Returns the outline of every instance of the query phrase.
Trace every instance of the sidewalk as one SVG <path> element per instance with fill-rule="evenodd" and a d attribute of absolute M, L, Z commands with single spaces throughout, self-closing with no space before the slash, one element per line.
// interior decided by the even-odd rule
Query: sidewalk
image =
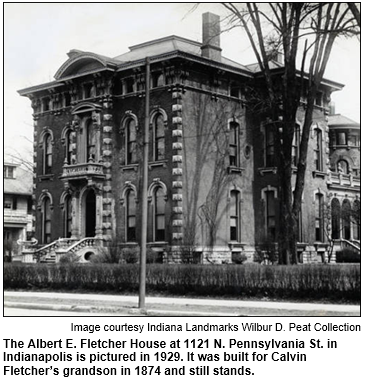
<path fill-rule="evenodd" d="M 125 314 L 137 316 L 143 315 L 154 316 L 360 316 L 360 306 L 306 303 L 275 302 L 265 301 L 251 301 L 216 299 L 204 299 L 161 297 L 146 297 L 146 311 L 138 310 L 138 296 L 93 294 L 55 293 L 4 291 L 4 307 L 48 310 L 90 312 L 100 313 Z"/>

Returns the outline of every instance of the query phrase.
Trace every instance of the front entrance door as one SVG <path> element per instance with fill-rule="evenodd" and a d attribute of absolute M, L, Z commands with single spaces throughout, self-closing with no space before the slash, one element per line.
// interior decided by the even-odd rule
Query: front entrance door
<path fill-rule="evenodd" d="M 93 237 L 95 236 L 96 214 L 96 196 L 94 190 L 90 189 L 86 195 L 85 204 L 85 237 Z"/>

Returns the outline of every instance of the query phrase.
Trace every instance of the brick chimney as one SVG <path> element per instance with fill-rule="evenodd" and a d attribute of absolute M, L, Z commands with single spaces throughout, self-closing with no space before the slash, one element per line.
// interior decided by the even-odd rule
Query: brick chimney
<path fill-rule="evenodd" d="M 222 49 L 220 47 L 220 18 L 219 16 L 209 12 L 207 12 L 202 15 L 202 32 L 203 30 L 202 46 L 201 48 L 203 57 L 217 61 L 221 62 L 221 53 Z"/>

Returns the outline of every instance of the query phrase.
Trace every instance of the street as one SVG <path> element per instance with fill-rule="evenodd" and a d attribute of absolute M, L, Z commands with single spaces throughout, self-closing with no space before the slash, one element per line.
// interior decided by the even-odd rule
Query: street
<path fill-rule="evenodd" d="M 155 316 L 328 316 L 360 316 L 360 305 L 336 304 L 304 303 L 298 303 L 263 300 L 247 300 L 217 299 L 211 298 L 199 299 L 180 297 L 146 297 L 146 310 L 141 312 L 138 308 L 138 297 L 131 295 L 118 295 L 66 293 L 28 292 L 4 291 L 4 306 L 6 310 L 5 316 L 56 316 L 79 315 L 88 316 L 92 315 L 115 316 L 138 316 L 142 315 Z"/>
<path fill-rule="evenodd" d="M 22 308 L 10 308 L 4 307 L 4 316 L 116 316 L 115 314 L 95 313 L 76 312 L 70 311 L 47 310 L 28 309 Z M 122 314 L 117 316 L 123 316 Z M 126 316 L 128 315 L 123 315 Z"/>

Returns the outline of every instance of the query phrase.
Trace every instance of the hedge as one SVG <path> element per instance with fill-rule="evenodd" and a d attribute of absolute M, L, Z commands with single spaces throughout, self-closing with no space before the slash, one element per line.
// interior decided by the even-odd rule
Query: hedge
<path fill-rule="evenodd" d="M 262 297 L 315 300 L 360 301 L 360 266 L 347 264 L 341 265 L 320 265 L 266 266 L 255 264 L 233 265 L 197 265 L 147 264 L 146 284 L 147 292 L 153 293 L 162 292 L 172 295 L 223 296 L 229 296 L 242 298 L 249 297 Z M 95 291 L 119 292 L 128 293 L 137 291 L 139 279 L 139 264 L 102 264 L 98 263 L 84 264 L 61 264 L 53 265 L 4 263 L 4 289 L 31 289 Z"/>

